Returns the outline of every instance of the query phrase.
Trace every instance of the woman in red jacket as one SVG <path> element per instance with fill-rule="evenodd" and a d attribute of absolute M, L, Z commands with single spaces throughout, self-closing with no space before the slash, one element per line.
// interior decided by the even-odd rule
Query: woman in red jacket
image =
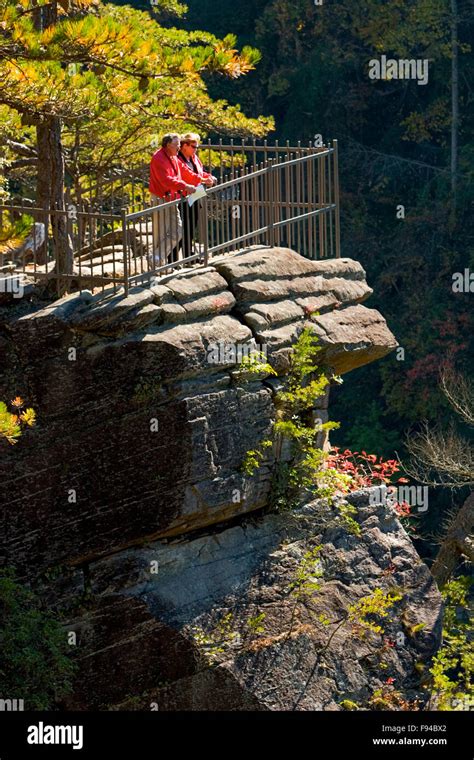
<path fill-rule="evenodd" d="M 179 161 L 177 155 L 180 148 L 180 136 L 176 133 L 170 133 L 163 136 L 161 149 L 155 152 L 152 158 L 150 166 L 150 183 L 149 187 L 154 205 L 159 205 L 160 201 L 167 201 L 180 199 L 194 192 L 200 180 L 196 174 Z M 158 266 L 177 260 L 182 234 L 183 226 L 178 204 L 165 209 L 163 214 L 154 213 L 152 221 L 153 231 L 153 251 L 154 265 Z M 185 204 L 180 204 L 184 211 L 184 216 L 187 216 Z"/>
<path fill-rule="evenodd" d="M 181 136 L 181 144 L 178 159 L 183 170 L 189 170 L 204 186 L 211 187 L 217 183 L 217 179 L 211 174 L 205 171 L 202 163 L 197 153 L 200 142 L 200 136 L 195 133 L 187 133 Z M 183 259 L 192 255 L 192 246 L 195 229 L 198 225 L 199 203 L 195 203 L 192 207 L 187 207 L 183 213 Z"/>

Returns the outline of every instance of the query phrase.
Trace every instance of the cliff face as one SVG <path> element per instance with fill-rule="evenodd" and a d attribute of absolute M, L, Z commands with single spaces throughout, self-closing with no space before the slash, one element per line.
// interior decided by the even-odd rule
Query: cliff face
<path fill-rule="evenodd" d="M 73 295 L 45 307 L 24 304 L 5 306 L 0 314 L 0 397 L 9 399 L 20 393 L 38 411 L 39 423 L 14 450 L 7 451 L 0 461 L 4 506 L 4 561 L 36 573 L 54 565 L 75 565 L 144 540 L 187 533 L 258 509 L 266 504 L 273 462 L 272 453 L 255 478 L 244 477 L 239 471 L 244 455 L 269 434 L 274 416 L 272 381 L 241 382 L 234 376 L 242 345 L 267 350 L 269 360 L 284 373 L 293 342 L 305 325 L 311 324 L 322 342 L 321 360 L 340 374 L 384 355 L 397 344 L 380 314 L 360 304 L 371 292 L 360 264 L 348 259 L 312 262 L 287 249 L 256 249 L 215 260 L 211 268 L 179 273 L 150 288 L 136 288 L 126 299 L 121 294 L 104 299 Z"/>
<path fill-rule="evenodd" d="M 248 349 L 263 350 L 281 375 L 287 370 L 292 346 L 304 326 L 311 326 L 320 339 L 322 364 L 341 374 L 385 355 L 397 345 L 381 314 L 361 304 L 371 293 L 360 264 L 348 259 L 312 262 L 287 249 L 256 249 L 213 260 L 212 267 L 175 274 L 147 287 L 104 298 L 78 293 L 46 306 L 35 300 L 4 304 L 0 311 L 0 400 L 20 394 L 38 411 L 39 425 L 23 437 L 19 446 L 1 454 L 3 560 L 29 579 L 48 605 L 67 616 L 66 629 L 77 633 L 77 656 L 81 666 L 75 693 L 67 706 L 89 709 L 123 706 L 132 709 L 338 709 L 345 698 L 365 704 L 389 675 L 409 698 L 422 697 L 416 667 L 434 651 L 439 640 L 440 599 L 430 575 L 394 515 L 381 505 L 370 504 L 367 493 L 350 498 L 357 500 L 361 537 L 351 535 L 337 519 L 335 508 L 318 501 L 293 514 L 250 516 L 267 504 L 277 452 L 271 452 L 252 478 L 241 473 L 243 457 L 270 433 L 275 414 L 273 399 L 279 380 L 254 380 L 235 371 Z M 361 631 L 350 619 L 350 608 L 359 598 L 398 587 L 400 598 L 393 606 L 384 644 L 378 633 Z M 295 592 L 299 572 L 321 575 L 319 592 L 310 598 Z M 309 567 L 306 554 L 319 545 L 317 567 Z M 316 413 L 325 419 L 327 398 Z"/>
<path fill-rule="evenodd" d="M 438 647 L 441 634 L 441 600 L 434 581 L 390 507 L 377 503 L 376 488 L 351 495 L 348 500 L 356 507 L 361 536 L 352 535 L 341 525 L 336 508 L 318 500 L 292 513 L 258 517 L 187 540 L 157 541 L 88 564 L 87 585 L 95 603 L 88 611 L 70 617 L 66 629 L 76 632 L 79 644 L 80 679 L 68 707 L 77 709 L 200 710 L 341 710 L 346 699 L 366 709 L 376 690 L 387 690 L 387 679 L 394 679 L 394 686 L 403 699 L 425 701 L 427 696 L 420 684 L 420 668 Z M 396 588 L 400 596 L 383 623 L 383 634 L 371 631 L 346 618 L 359 599 L 373 596 L 377 589 L 385 594 Z M 317 546 L 316 561 L 307 560 Z"/>

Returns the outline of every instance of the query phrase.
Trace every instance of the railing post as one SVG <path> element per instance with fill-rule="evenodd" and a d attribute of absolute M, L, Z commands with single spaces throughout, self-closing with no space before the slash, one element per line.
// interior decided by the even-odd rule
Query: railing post
<path fill-rule="evenodd" d="M 129 282 L 128 259 L 128 252 L 129 248 L 128 243 L 127 208 L 122 208 L 121 214 L 122 218 L 122 230 L 123 246 L 124 254 L 123 258 L 124 272 L 124 288 L 125 294 L 127 297 L 129 290 Z"/>
<path fill-rule="evenodd" d="M 209 230 L 208 217 L 209 219 L 208 209 L 209 197 L 207 193 L 203 200 L 198 202 L 201 206 L 199 215 L 200 225 L 199 237 L 204 247 L 203 256 L 203 262 L 204 266 L 208 266 L 209 252 Z"/>
<path fill-rule="evenodd" d="M 341 255 L 340 240 L 340 206 L 339 183 L 338 154 L 338 140 L 334 138 L 333 143 L 334 154 L 333 152 L 334 186 L 334 202 L 336 207 L 335 210 L 335 234 L 336 256 L 338 259 Z"/>
<path fill-rule="evenodd" d="M 266 171 L 268 179 L 268 186 L 267 190 L 268 194 L 267 202 L 269 211 L 268 220 L 269 246 L 274 248 L 275 244 L 274 215 L 274 194 L 273 190 L 274 174 L 274 169 L 273 160 L 269 158 L 269 162 Z"/>

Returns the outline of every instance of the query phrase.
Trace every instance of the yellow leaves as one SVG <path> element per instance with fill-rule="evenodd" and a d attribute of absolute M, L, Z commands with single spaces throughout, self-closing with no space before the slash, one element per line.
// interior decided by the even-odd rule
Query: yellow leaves
<path fill-rule="evenodd" d="M 195 70 L 195 64 L 192 58 L 188 57 L 181 62 L 179 69 L 184 73 L 187 72 L 194 72 Z"/>
<path fill-rule="evenodd" d="M 55 26 L 51 26 L 43 31 L 41 37 L 41 44 L 45 46 L 47 46 L 52 43 L 51 42 L 56 34 L 56 28 Z"/>
<path fill-rule="evenodd" d="M 22 424 L 30 427 L 34 426 L 36 419 L 36 413 L 32 408 L 28 408 L 22 412 L 20 411 L 24 405 L 24 400 L 18 396 L 10 402 L 12 406 L 19 414 L 9 412 L 5 402 L 0 402 L 0 438 L 5 438 L 12 446 L 17 442 L 22 433 Z"/>
<path fill-rule="evenodd" d="M 184 122 L 192 129 L 198 116 L 201 128 L 243 135 L 263 136 L 273 127 L 270 119 L 249 119 L 236 107 L 229 107 L 226 101 L 213 101 L 208 94 L 203 72 L 220 72 L 234 79 L 251 70 L 258 59 L 259 53 L 248 46 L 239 52 L 235 35 L 228 35 L 221 40 L 206 32 L 191 32 L 162 26 L 147 13 L 127 6 L 100 3 L 96 0 L 58 0 L 60 11 L 58 21 L 42 31 L 35 30 L 30 14 L 22 14 L 18 8 L 30 9 L 35 0 L 8 0 L 0 12 L 0 37 L 6 25 L 9 46 L 14 41 L 15 58 L 0 60 L 0 97 L 12 107 L 38 118 L 45 113 L 63 117 L 66 143 L 69 132 L 80 123 L 94 135 L 82 151 L 93 161 L 107 154 L 108 138 L 112 134 L 114 146 L 121 134 L 127 135 L 127 141 L 117 161 L 128 161 L 128 155 L 137 155 L 150 140 L 143 133 L 157 130 L 157 118 L 166 130 L 172 122 L 179 131 Z M 163 0 L 164 6 L 175 5 L 175 0 Z M 104 124 L 103 113 L 109 114 L 109 120 Z M 21 424 L 30 424 L 28 415 Z M 49 0 L 37 0 L 39 6 Z"/>
<path fill-rule="evenodd" d="M 36 412 L 31 408 L 27 408 L 20 416 L 20 420 L 25 424 L 30 427 L 34 426 L 36 422 Z"/>

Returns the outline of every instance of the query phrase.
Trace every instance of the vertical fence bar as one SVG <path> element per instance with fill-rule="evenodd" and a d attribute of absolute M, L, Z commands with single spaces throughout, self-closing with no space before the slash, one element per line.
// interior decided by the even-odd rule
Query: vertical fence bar
<path fill-rule="evenodd" d="M 338 153 L 338 140 L 334 138 L 333 143 L 334 154 L 333 152 L 334 186 L 334 202 L 336 206 L 335 213 L 335 235 L 336 257 L 339 258 L 341 254 L 340 239 L 340 205 L 339 182 Z"/>
<path fill-rule="evenodd" d="M 319 257 L 323 259 L 325 255 L 324 248 L 324 240 L 323 219 L 322 221 L 323 213 L 323 204 L 322 175 L 322 165 L 324 158 L 323 159 L 319 153 L 318 158 L 318 207 L 321 211 L 318 221 L 319 225 Z"/>
<path fill-rule="evenodd" d="M 281 220 L 281 209 L 280 186 L 280 174 L 277 168 L 274 173 L 274 183 L 275 221 L 278 222 Z M 275 233 L 275 241 L 277 245 L 281 245 L 281 228 L 277 226 Z M 275 164 L 279 164 L 279 143 L 277 139 L 275 142 Z"/>
<path fill-rule="evenodd" d="M 267 196 L 268 216 L 268 222 L 269 244 L 271 248 L 275 246 L 274 212 L 274 168 L 273 159 L 269 157 L 269 162 L 266 171 L 266 175 L 268 175 L 268 192 Z"/>
<path fill-rule="evenodd" d="M 308 158 L 307 182 L 308 186 L 307 188 L 308 212 L 313 211 L 313 165 L 314 161 L 312 157 Z M 314 217 L 312 216 L 308 218 L 308 240 L 309 258 L 314 259 L 313 237 L 314 223 Z"/>
<path fill-rule="evenodd" d="M 302 168 L 300 163 L 296 163 L 298 164 L 293 165 L 295 169 L 295 181 L 296 195 L 295 199 L 296 203 L 297 213 L 295 216 L 299 216 L 301 212 L 301 205 L 302 201 L 301 196 L 301 176 Z M 301 222 L 295 221 L 295 234 L 297 249 L 298 253 L 302 254 L 301 245 Z M 298 150 L 297 154 L 297 158 L 300 158 L 300 153 Z M 298 143 L 298 147 L 301 145 Z"/>
<path fill-rule="evenodd" d="M 332 259 L 334 256 L 334 209 L 330 209 L 328 213 L 329 213 L 329 245 L 330 255 Z M 333 154 L 331 153 L 328 157 L 328 187 L 329 205 L 331 206 L 333 203 L 333 190 L 332 167 L 332 158 Z"/>
<path fill-rule="evenodd" d="M 129 282 L 128 259 L 128 229 L 127 210 L 124 208 L 121 213 L 122 223 L 122 231 L 123 245 L 124 255 L 123 260 L 124 268 L 123 266 L 124 276 L 124 287 L 125 295 L 128 295 L 129 289 Z"/>
<path fill-rule="evenodd" d="M 200 211 L 199 217 L 201 226 L 200 238 L 202 243 L 204 247 L 203 256 L 203 260 L 204 266 L 208 266 L 209 256 L 209 234 L 208 211 L 208 207 L 210 196 L 206 193 L 206 197 L 202 199 L 202 207 Z"/>

